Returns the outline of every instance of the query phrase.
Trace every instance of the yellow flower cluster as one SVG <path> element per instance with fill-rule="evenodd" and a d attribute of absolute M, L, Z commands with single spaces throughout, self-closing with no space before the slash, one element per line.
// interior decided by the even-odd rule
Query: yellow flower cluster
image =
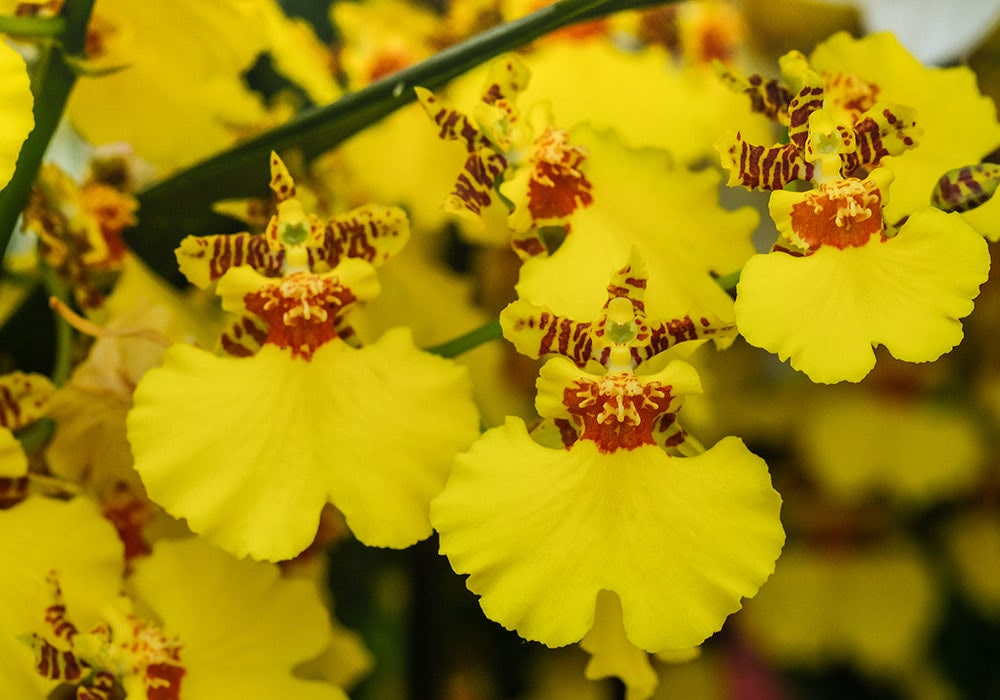
<path fill-rule="evenodd" d="M 376 669 L 357 697 L 422 697 L 500 697 L 485 676 L 490 646 L 463 629 L 462 653 L 433 656 L 462 604 L 540 648 L 579 645 L 586 679 L 617 678 L 629 700 L 667 691 L 697 697 L 662 665 L 690 663 L 750 695 L 781 695 L 777 669 L 841 666 L 906 689 L 947 687 L 946 673 L 925 661 L 953 608 L 995 620 L 1000 594 L 988 573 L 1000 535 L 992 436 L 1000 424 L 994 329 L 1000 305 L 988 286 L 991 241 L 999 240 L 1000 121 L 969 67 L 926 68 L 891 33 L 834 33 L 810 52 L 776 50 L 778 77 L 753 73 L 754 3 L 695 0 L 624 13 L 605 0 L 440 2 L 438 10 L 400 0 L 322 3 L 293 19 L 277 0 L 178 1 L 169 8 L 111 0 L 1 2 L 0 232 L 0 674 L 3 697 L 174 700 L 240 697 L 342 700 L 361 675 Z M 476 599 L 457 603 L 429 569 L 450 567 Z M 378 658 L 332 614 L 342 594 Z M 536 696 L 585 696 L 572 682 L 536 680 Z M 400 677 L 403 638 L 411 648 L 407 681 Z"/>

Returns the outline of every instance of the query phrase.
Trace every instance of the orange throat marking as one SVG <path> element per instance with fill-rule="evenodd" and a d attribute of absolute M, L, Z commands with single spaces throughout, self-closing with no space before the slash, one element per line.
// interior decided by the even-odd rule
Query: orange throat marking
<path fill-rule="evenodd" d="M 563 391 L 563 402 L 580 432 L 579 438 L 594 441 L 601 453 L 608 453 L 623 449 L 632 450 L 644 445 L 656 445 L 653 435 L 658 418 L 669 411 L 672 400 L 671 387 L 654 382 L 644 384 L 631 372 L 608 374 L 596 380 L 578 380 Z"/>
<path fill-rule="evenodd" d="M 337 337 L 335 319 L 341 309 L 356 300 L 356 296 L 335 277 L 317 275 L 313 273 L 302 272 L 291 274 L 260 290 L 246 295 L 244 301 L 247 309 L 265 321 L 270 328 L 265 342 L 291 349 L 293 357 L 309 360 L 319 347 Z"/>
<path fill-rule="evenodd" d="M 830 183 L 821 184 L 819 189 L 807 193 L 802 201 L 793 206 L 791 212 L 792 229 L 812 252 L 825 245 L 841 249 L 865 246 L 875 233 L 884 233 L 884 225 L 881 207 L 881 194 L 875 183 L 850 178 Z"/>

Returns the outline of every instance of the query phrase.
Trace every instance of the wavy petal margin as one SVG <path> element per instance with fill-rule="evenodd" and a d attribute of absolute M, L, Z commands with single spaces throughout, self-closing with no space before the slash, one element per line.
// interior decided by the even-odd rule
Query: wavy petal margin
<path fill-rule="evenodd" d="M 431 520 L 440 534 L 440 547 L 458 573 L 470 575 L 466 586 L 479 596 L 485 615 L 526 638 L 554 647 L 579 641 L 594 626 L 597 597 L 602 589 L 616 593 L 621 601 L 625 631 L 631 643 L 648 651 L 690 648 L 720 629 L 726 617 L 741 607 L 740 598 L 753 596 L 772 570 L 785 538 L 779 519 L 780 498 L 771 486 L 766 464 L 747 450 L 740 439 L 728 437 L 697 458 L 672 457 L 653 445 L 601 455 L 593 442 L 580 440 L 569 450 L 550 449 L 533 442 L 520 418 L 509 418 L 504 426 L 490 430 L 457 460 L 445 490 L 431 505 Z"/>
<path fill-rule="evenodd" d="M 873 346 L 883 344 L 895 358 L 910 362 L 931 362 L 957 345 L 964 336 L 960 320 L 973 311 L 973 302 L 988 274 L 990 261 L 986 242 L 957 215 L 926 208 L 912 215 L 896 237 L 859 247 L 840 249 L 824 247 L 803 258 L 780 253 L 753 256 L 744 267 L 738 287 L 735 308 L 738 329 L 750 344 L 773 352 L 817 383 L 859 382 L 875 365 Z"/>
<path fill-rule="evenodd" d="M 443 486 L 451 457 L 474 441 L 480 426 L 465 368 L 416 349 L 407 330 L 394 328 L 372 345 L 356 351 L 338 340 L 320 347 L 309 362 L 293 361 L 287 352 L 268 345 L 251 358 L 222 358 L 193 347 L 177 345 L 167 350 L 162 367 L 146 373 L 135 393 L 135 407 L 128 417 L 128 434 L 138 471 L 152 499 L 176 516 L 186 518 L 193 530 L 235 555 L 270 560 L 290 559 L 307 547 L 316 533 L 321 508 L 328 500 L 341 510 L 358 540 L 373 546 L 406 547 L 431 534 L 427 505 Z"/>
<path fill-rule="evenodd" d="M 133 579 L 137 596 L 156 613 L 167 631 L 183 641 L 182 658 L 186 671 L 182 687 L 186 698 L 207 700 L 220 697 L 261 698 L 289 697 L 330 700 L 346 700 L 346 694 L 332 685 L 296 679 L 292 674 L 293 667 L 318 655 L 332 638 L 327 613 L 310 581 L 283 578 L 279 567 L 261 562 L 238 560 L 197 538 L 159 542 L 151 556 L 138 561 Z"/>

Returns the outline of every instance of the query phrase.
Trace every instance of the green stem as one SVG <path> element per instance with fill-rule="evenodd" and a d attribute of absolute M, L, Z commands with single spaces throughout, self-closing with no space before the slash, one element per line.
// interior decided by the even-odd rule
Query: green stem
<path fill-rule="evenodd" d="M 41 418 L 21 430 L 17 431 L 16 436 L 21 445 L 22 449 L 29 454 L 34 450 L 39 448 L 47 442 L 55 432 L 55 423 L 51 419 L 45 418 Z"/>
<path fill-rule="evenodd" d="M 719 277 L 715 279 L 716 283 L 724 290 L 730 292 L 735 290 L 739 282 L 741 274 L 741 270 L 737 270 L 736 272 L 730 273 Z"/>
<path fill-rule="evenodd" d="M 452 358 L 471 350 L 485 343 L 503 337 L 499 319 L 495 318 L 483 325 L 461 336 L 441 344 L 426 348 L 426 351 L 446 358 Z"/>
<path fill-rule="evenodd" d="M 581 13 L 574 21 L 587 21 L 604 17 L 627 10 L 631 10 L 646 9 L 659 6 L 673 4 L 680 0 L 620 0 L 607 5 L 589 10 Z"/>
<path fill-rule="evenodd" d="M 445 50 L 422 62 L 398 72 L 326 106 L 307 110 L 289 122 L 209 159 L 154 186 L 140 194 L 140 227 L 130 235 L 130 244 L 135 252 L 165 278 L 180 282 L 172 252 L 184 236 L 221 232 L 231 225 L 230 221 L 211 214 L 211 204 L 221 199 L 266 193 L 267 174 L 266 167 L 271 150 L 299 149 L 307 159 L 334 148 L 343 141 L 415 99 L 413 88 L 418 85 L 434 90 L 486 60 L 519 47 L 539 37 L 586 17 L 591 18 L 629 7 L 652 3 L 633 0 L 562 0 L 518 20 L 501 25 Z"/>
<path fill-rule="evenodd" d="M 52 315 L 55 328 L 55 359 L 51 376 L 52 382 L 58 387 L 63 385 L 69 378 L 73 365 L 73 347 L 74 335 L 72 327 L 61 315 L 53 310 Z M 49 297 L 55 297 L 67 305 L 71 304 L 69 289 L 59 276 L 57 271 L 42 261 L 40 265 L 42 272 L 42 280 Z"/>
<path fill-rule="evenodd" d="M 6 249 L 18 218 L 27 201 L 44 154 L 60 120 L 76 77 L 66 57 L 82 55 L 87 27 L 94 0 L 68 0 L 62 10 L 63 30 L 46 52 L 32 79 L 33 84 L 35 125 L 21 149 L 13 178 L 0 193 L 0 256 Z"/>
<path fill-rule="evenodd" d="M 66 21 L 63 17 L 32 17 L 26 16 L 22 17 L 0 16 L 0 33 L 22 39 L 54 38 L 59 36 L 65 31 Z"/>

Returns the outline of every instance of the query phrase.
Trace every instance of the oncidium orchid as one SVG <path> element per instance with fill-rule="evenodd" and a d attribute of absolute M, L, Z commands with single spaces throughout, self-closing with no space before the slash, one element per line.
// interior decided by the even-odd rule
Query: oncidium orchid
<path fill-rule="evenodd" d="M 48 577 L 50 597 L 37 629 L 25 638 L 34 652 L 37 672 L 42 677 L 76 687 L 79 700 L 108 700 L 121 696 L 151 700 L 211 699 L 235 693 L 244 698 L 294 697 L 315 700 L 346 700 L 342 690 L 330 684 L 295 677 L 292 666 L 317 656 L 332 637 L 328 621 L 316 591 L 307 581 L 283 578 L 275 565 L 234 559 L 198 538 L 159 543 L 153 553 L 139 562 L 130 580 L 132 594 L 109 597 L 91 626 L 82 626 L 74 606 L 63 598 L 60 572 L 55 570 Z"/>
<path fill-rule="evenodd" d="M 451 457 L 474 440 L 479 422 L 464 368 L 415 348 L 406 329 L 391 329 L 372 345 L 358 348 L 347 316 L 351 308 L 379 291 L 374 268 L 399 251 L 409 234 L 404 214 L 396 208 L 364 207 L 323 222 L 304 211 L 289 173 L 277 155 L 271 155 L 272 187 L 279 204 L 263 235 L 237 234 L 185 239 L 177 250 L 182 272 L 202 287 L 216 281 L 223 308 L 241 316 L 220 339 L 221 356 L 186 344 L 167 349 L 162 367 L 149 371 L 139 383 L 127 426 L 137 469 L 151 498 L 174 516 L 185 518 L 194 531 L 237 555 L 271 560 L 288 559 L 306 548 L 315 536 L 322 506 L 329 501 L 344 513 L 350 529 L 363 543 L 403 548 L 431 534 L 427 506 L 443 485 Z"/>
<path fill-rule="evenodd" d="M 535 255 L 542 251 L 540 239 L 529 234 L 538 227 L 562 227 L 573 212 L 591 204 L 590 184 L 580 168 L 587 152 L 569 141 L 567 131 L 553 127 L 551 116 L 543 110 L 523 113 L 514 102 L 530 81 L 530 71 L 521 60 L 512 54 L 492 63 L 480 99 L 471 117 L 445 104 L 428 90 L 418 87 L 415 91 L 426 112 L 439 128 L 439 138 L 464 142 L 468 157 L 455 182 L 454 189 L 443 204 L 444 210 L 470 218 L 483 217 L 498 197 L 497 189 L 502 182 L 509 184 L 501 198 L 506 205 L 515 251 L 524 256 Z M 505 244 L 509 238 L 505 231 L 502 239 Z"/>
<path fill-rule="evenodd" d="M 648 652 L 694 648 L 720 628 L 726 617 L 740 607 L 740 598 L 753 596 L 772 570 L 785 537 L 778 516 L 781 500 L 771 486 L 766 464 L 732 436 L 705 451 L 676 421 L 685 396 L 701 390 L 698 372 L 683 360 L 668 360 L 663 352 L 684 341 L 733 330 L 699 317 L 659 321 L 645 319 L 643 297 L 647 279 L 636 257 L 611 280 L 603 312 L 592 323 L 571 320 L 519 300 L 500 315 L 505 335 L 524 354 L 550 357 L 540 371 L 536 407 L 544 420 L 531 432 L 519 417 L 486 432 L 468 451 L 458 456 L 445 489 L 432 503 L 431 520 L 440 534 L 440 546 L 457 572 L 470 575 L 467 582 L 487 616 L 528 639 L 554 647 L 578 642 L 591 632 L 601 597 L 618 597 L 627 642 Z"/>
<path fill-rule="evenodd" d="M 997 696 L 1000 599 L 1000 350 L 1000 280 L 990 278 L 990 253 L 1000 240 L 1000 32 L 976 24 L 961 8 L 881 8 L 897 33 L 872 33 L 851 2 L 736 0 L 427 0 L 136 2 L 121 0 L 0 0 L 0 94 L 3 98 L 0 176 L 0 696 L 23 700 L 348 700 L 517 697 L 523 700 L 905 696 L 920 700 Z M 948 67 L 928 65 L 910 53 L 906 23 L 950 36 Z"/>
<path fill-rule="evenodd" d="M 729 184 L 772 191 L 769 209 L 780 235 L 768 254 L 752 257 L 742 269 L 735 307 L 738 328 L 747 341 L 774 353 L 817 382 L 861 381 L 875 365 L 873 346 L 883 345 L 898 359 L 913 362 L 933 361 L 959 343 L 963 335 L 960 319 L 968 315 L 989 268 L 989 255 L 983 238 L 956 213 L 947 214 L 930 206 L 906 211 L 901 222 L 886 217 L 894 171 L 882 166 L 894 156 L 900 161 L 910 149 L 917 149 L 924 133 L 914 109 L 880 101 L 881 87 L 849 73 L 821 74 L 811 68 L 803 55 L 792 51 L 781 60 L 783 81 L 725 76 L 734 86 L 749 95 L 754 108 L 787 125 L 789 142 L 767 148 L 748 143 L 739 136 L 720 146 L 723 165 L 731 170 Z M 781 190 L 796 181 L 813 182 L 813 189 L 802 192 Z"/>

